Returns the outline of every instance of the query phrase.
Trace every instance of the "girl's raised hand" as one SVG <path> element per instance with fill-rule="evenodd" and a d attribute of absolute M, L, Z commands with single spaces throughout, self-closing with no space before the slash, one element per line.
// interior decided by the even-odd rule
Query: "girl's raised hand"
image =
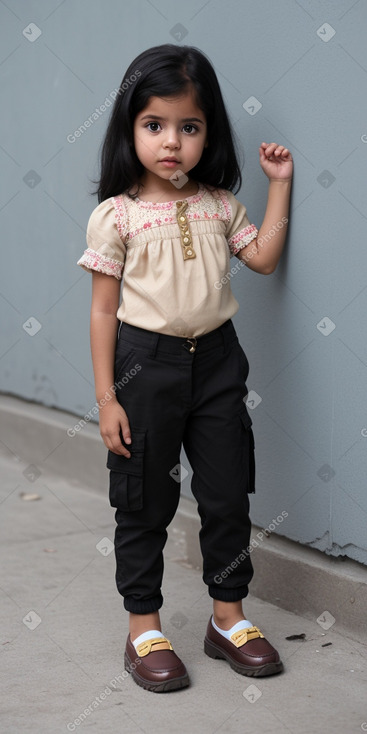
<path fill-rule="evenodd" d="M 270 180 L 291 180 L 293 173 L 293 161 L 292 156 L 289 150 L 283 146 L 275 143 L 266 144 L 264 141 L 259 148 L 260 164 L 264 172 Z"/>

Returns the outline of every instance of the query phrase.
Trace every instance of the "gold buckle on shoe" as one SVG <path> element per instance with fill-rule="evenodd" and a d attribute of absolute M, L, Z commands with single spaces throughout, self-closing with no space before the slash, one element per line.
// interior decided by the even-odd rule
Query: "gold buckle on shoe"
<path fill-rule="evenodd" d="M 261 632 L 259 628 L 255 626 L 241 630 L 240 630 L 232 634 L 230 638 L 237 648 L 245 644 L 247 641 L 258 638 L 264 638 L 264 636 Z"/>
<path fill-rule="evenodd" d="M 136 649 L 137 653 L 139 657 L 144 657 L 152 651 L 154 645 L 154 651 L 159 650 L 174 650 L 169 640 L 166 638 L 158 637 L 160 638 L 152 638 L 139 644 Z"/>

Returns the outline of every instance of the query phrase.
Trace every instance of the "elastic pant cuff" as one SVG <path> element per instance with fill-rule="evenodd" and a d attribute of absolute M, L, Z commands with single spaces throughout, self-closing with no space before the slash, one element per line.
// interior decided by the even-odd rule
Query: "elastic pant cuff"
<path fill-rule="evenodd" d="M 161 608 L 163 604 L 163 598 L 162 594 L 157 595 L 148 599 L 141 599 L 137 600 L 132 597 L 124 597 L 124 608 L 129 612 L 136 614 L 145 614 L 154 612 Z"/>
<path fill-rule="evenodd" d="M 214 599 L 227 602 L 233 602 L 238 601 L 245 598 L 249 594 L 248 586 L 246 585 L 233 589 L 224 588 L 217 586 L 213 586 L 209 585 L 208 588 L 209 596 Z"/>

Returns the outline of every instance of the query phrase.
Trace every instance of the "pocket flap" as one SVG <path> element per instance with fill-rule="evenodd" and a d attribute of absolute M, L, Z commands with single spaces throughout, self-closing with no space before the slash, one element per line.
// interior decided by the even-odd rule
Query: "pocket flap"
<path fill-rule="evenodd" d="M 126 444 L 122 438 L 123 445 L 129 450 L 131 454 L 130 458 L 115 453 L 108 449 L 107 468 L 116 472 L 138 476 L 141 476 L 143 472 L 143 460 L 146 430 L 144 429 L 131 429 L 131 436 L 132 440 L 131 444 Z"/>

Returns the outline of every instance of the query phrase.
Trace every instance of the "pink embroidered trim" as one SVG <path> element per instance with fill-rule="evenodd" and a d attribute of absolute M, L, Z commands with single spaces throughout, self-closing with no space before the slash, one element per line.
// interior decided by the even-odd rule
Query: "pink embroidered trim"
<path fill-rule="evenodd" d="M 115 217 L 118 232 L 121 239 L 125 244 L 125 240 L 127 232 L 126 226 L 127 224 L 127 218 L 126 209 L 121 195 L 115 197 L 111 197 L 112 202 L 114 207 Z"/>
<path fill-rule="evenodd" d="M 228 200 L 228 198 L 224 189 L 218 189 L 218 194 L 221 201 L 224 207 L 228 221 L 230 221 L 232 214 L 231 206 Z"/>
<path fill-rule="evenodd" d="M 163 226 L 169 224 L 177 224 L 177 219 L 172 215 L 164 217 L 146 221 L 143 225 L 128 233 L 128 239 L 132 239 L 136 236 L 143 231 L 155 226 Z M 200 215 L 196 212 L 187 214 L 188 221 L 204 219 L 220 219 L 220 215 L 217 213 L 211 214 L 204 210 Z"/>
<path fill-rule="evenodd" d="M 114 276 L 118 280 L 122 280 L 122 272 L 125 264 L 118 261 L 107 257 L 89 248 L 87 248 L 81 258 L 76 263 L 85 269 L 98 271 L 105 274 Z"/>
<path fill-rule="evenodd" d="M 252 240 L 256 238 L 258 234 L 258 230 L 254 224 L 250 224 L 231 237 L 228 241 L 228 243 L 231 253 L 235 255 L 244 247 L 246 247 Z M 240 245 L 236 247 L 237 243 L 241 243 Z"/>

